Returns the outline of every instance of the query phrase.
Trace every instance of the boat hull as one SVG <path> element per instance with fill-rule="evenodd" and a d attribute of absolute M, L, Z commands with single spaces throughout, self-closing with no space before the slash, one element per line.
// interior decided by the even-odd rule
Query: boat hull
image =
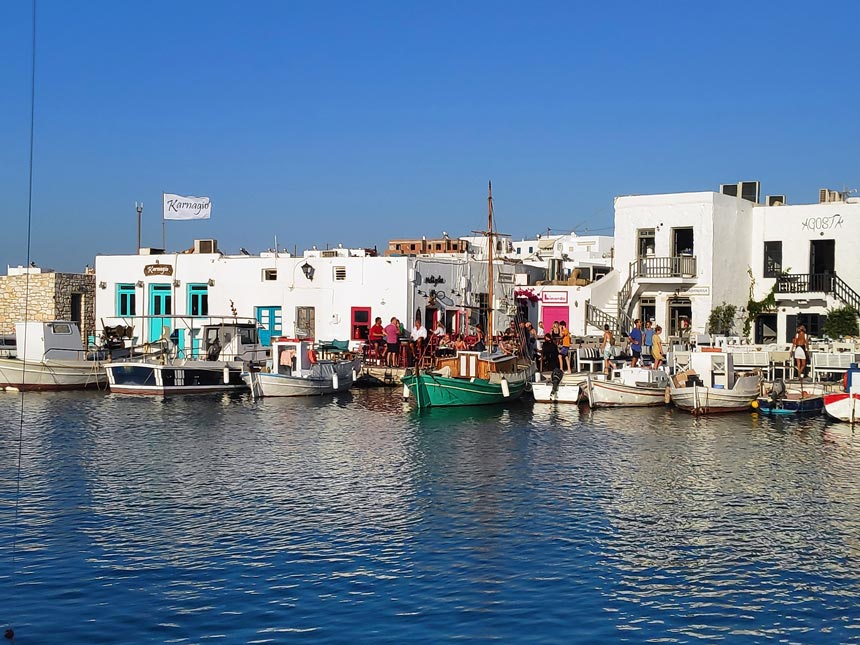
<path fill-rule="evenodd" d="M 640 387 L 592 379 L 589 377 L 587 385 L 587 393 L 590 407 L 643 407 L 665 405 L 666 401 L 666 392 L 664 388 Z"/>
<path fill-rule="evenodd" d="M 241 377 L 242 370 L 241 366 L 222 362 L 190 361 L 180 365 L 165 365 L 136 362 L 106 364 L 105 368 L 111 392 L 122 394 L 147 395 L 199 394 L 215 392 L 248 389 Z"/>
<path fill-rule="evenodd" d="M 357 372 L 355 364 L 351 361 L 344 361 L 311 375 L 303 376 L 263 372 L 243 372 L 242 378 L 256 396 L 269 397 L 302 396 L 315 396 L 332 394 L 349 390 L 352 386 Z M 337 387 L 333 377 L 337 373 Z M 318 368 L 326 367 L 318 364 Z"/>
<path fill-rule="evenodd" d="M 823 403 L 824 409 L 827 415 L 837 420 L 852 423 L 860 421 L 860 393 L 856 392 L 850 394 L 846 392 L 828 394 L 823 397 Z"/>
<path fill-rule="evenodd" d="M 0 362 L 0 387 L 12 388 L 22 391 L 44 391 L 77 390 L 91 388 L 104 388 L 107 382 L 107 376 L 99 361 L 69 361 L 57 360 L 38 362 L 24 361 L 16 358 L 2 358 Z"/>
<path fill-rule="evenodd" d="M 819 414 L 823 408 L 824 400 L 822 396 L 818 395 L 814 395 L 801 399 L 781 399 L 777 401 L 773 401 L 768 397 L 759 397 L 757 400 L 757 410 L 761 413 L 771 415 L 787 415 L 810 414 Z"/>
<path fill-rule="evenodd" d="M 502 383 L 479 378 L 453 378 L 430 373 L 406 374 L 401 380 L 415 399 L 419 408 L 432 407 L 488 405 L 503 403 L 520 397 L 525 388 L 528 376 L 524 373 L 512 374 L 506 379 L 508 392 L 506 397 Z"/>
<path fill-rule="evenodd" d="M 752 376 L 745 376 L 737 379 L 735 385 L 731 390 L 695 385 L 679 388 L 671 386 L 671 400 L 677 407 L 697 415 L 736 412 L 749 409 L 753 401 L 757 399 L 760 393 L 759 378 Z"/>
<path fill-rule="evenodd" d="M 578 403 L 582 395 L 582 391 L 579 384 L 560 384 L 554 394 L 552 383 L 548 381 L 537 382 L 532 384 L 532 391 L 535 401 L 539 403 L 569 403 L 574 404 Z"/>

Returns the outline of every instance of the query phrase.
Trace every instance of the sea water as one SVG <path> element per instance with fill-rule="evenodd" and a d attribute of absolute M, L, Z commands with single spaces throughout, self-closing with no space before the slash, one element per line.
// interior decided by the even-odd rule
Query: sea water
<path fill-rule="evenodd" d="M 26 394 L 0 396 L 0 622 L 15 629 L 15 643 L 435 643 L 454 640 L 547 643 L 741 642 L 838 643 L 860 641 L 860 438 L 849 426 L 813 419 L 771 419 L 748 413 L 698 419 L 670 409 L 601 410 L 514 402 L 507 406 L 417 411 L 394 390 L 356 390 L 335 398 L 251 400 L 247 395 L 143 398 L 97 393 Z"/>

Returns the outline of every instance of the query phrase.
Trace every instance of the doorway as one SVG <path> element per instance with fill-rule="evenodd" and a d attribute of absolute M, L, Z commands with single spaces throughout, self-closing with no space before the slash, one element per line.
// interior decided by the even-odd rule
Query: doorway
<path fill-rule="evenodd" d="M 828 293 L 832 291 L 832 277 L 835 273 L 835 240 L 811 240 L 810 245 L 810 285 L 809 287 L 811 291 L 822 291 Z"/>
<path fill-rule="evenodd" d="M 149 342 L 154 342 L 159 340 L 160 338 L 169 336 L 172 327 L 171 323 L 172 307 L 172 288 L 170 284 L 150 284 L 149 313 L 150 313 Z"/>
<path fill-rule="evenodd" d="M 690 256 L 694 255 L 694 230 L 691 226 L 686 228 L 676 228 L 672 229 L 672 255 L 676 257 L 681 256 Z"/>
<path fill-rule="evenodd" d="M 649 321 L 656 322 L 656 307 L 655 298 L 647 297 L 642 297 L 639 302 L 640 318 L 644 321 L 642 322 Z"/>
<path fill-rule="evenodd" d="M 668 301 L 668 306 L 669 336 L 679 338 L 684 342 L 688 342 L 690 333 L 692 320 L 692 310 L 690 298 L 673 298 Z"/>
<path fill-rule="evenodd" d="M 762 314 L 756 317 L 754 333 L 754 342 L 757 344 L 766 344 L 776 342 L 777 338 L 777 314 Z"/>

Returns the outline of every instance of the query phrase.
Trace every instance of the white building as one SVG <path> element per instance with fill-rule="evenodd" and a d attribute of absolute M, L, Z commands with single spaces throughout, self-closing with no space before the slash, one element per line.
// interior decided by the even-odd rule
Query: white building
<path fill-rule="evenodd" d="M 350 249 L 313 250 L 298 258 L 268 252 L 260 255 L 225 255 L 216 251 L 217 243 L 211 240 L 196 240 L 192 253 L 176 253 L 98 256 L 95 263 L 96 297 L 96 325 L 99 330 L 116 324 L 133 325 L 138 342 L 156 341 L 175 324 L 168 316 L 235 316 L 259 320 L 262 342 L 279 335 L 309 337 L 319 340 L 350 340 L 356 345 L 367 338 L 368 331 L 377 315 L 386 323 L 396 315 L 408 329 L 418 315 L 428 328 L 439 318 L 450 332 L 458 333 L 480 321 L 486 326 L 487 286 L 487 264 L 468 258 L 444 257 L 378 257 Z M 516 265 L 499 261 L 495 266 L 494 293 L 495 327 L 506 326 L 513 310 Z M 180 345 L 195 350 L 195 339 L 179 338 Z"/>
<path fill-rule="evenodd" d="M 679 336 L 687 325 L 693 334 L 705 334 L 711 309 L 723 303 L 735 305 L 740 313 L 734 330 L 741 332 L 750 298 L 761 300 L 775 287 L 777 310 L 763 313 L 751 322 L 751 341 L 766 342 L 791 340 L 797 323 L 804 322 L 812 335 L 820 334 L 826 309 L 845 305 L 860 306 L 860 263 L 852 247 L 860 232 L 860 202 L 824 190 L 819 204 L 786 206 L 784 196 L 768 199 L 773 205 L 757 204 L 758 186 L 753 197 L 746 199 L 722 193 L 706 192 L 618 197 L 615 201 L 615 269 L 589 303 L 588 329 L 596 332 L 609 317 L 614 327 L 627 331 L 633 318 L 652 319 L 663 326 L 667 337 Z"/>

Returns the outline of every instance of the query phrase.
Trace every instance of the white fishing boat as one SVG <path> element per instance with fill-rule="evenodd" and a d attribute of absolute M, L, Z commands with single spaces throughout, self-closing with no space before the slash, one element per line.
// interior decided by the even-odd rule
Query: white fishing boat
<path fill-rule="evenodd" d="M 670 384 L 671 401 L 678 407 L 697 415 L 732 412 L 748 410 L 761 392 L 761 375 L 758 371 L 735 373 L 731 353 L 717 352 L 691 352 L 690 357 L 690 369 L 675 375 Z"/>
<path fill-rule="evenodd" d="M 627 366 L 613 370 L 612 376 L 608 379 L 599 379 L 589 373 L 586 383 L 586 393 L 591 407 L 639 407 L 663 405 L 668 403 L 668 395 L 667 391 L 670 381 L 669 375 L 661 369 L 654 369 Z"/>
<path fill-rule="evenodd" d="M 107 383 L 101 360 L 106 356 L 101 351 L 89 352 L 84 349 L 78 324 L 71 321 L 51 321 L 41 322 L 32 321 L 16 323 L 15 345 L 4 344 L 4 350 L 0 359 L 0 387 L 12 390 L 69 390 L 102 387 Z"/>
<path fill-rule="evenodd" d="M 260 344 L 256 322 L 231 321 L 202 325 L 197 331 L 201 332 L 203 346 L 201 354 L 186 351 L 172 342 L 169 336 L 148 345 L 165 346 L 153 358 L 139 358 L 112 362 L 105 365 L 111 392 L 125 394 L 152 395 L 189 394 L 247 389 L 241 374 L 256 365 L 264 364 L 269 351 Z"/>
<path fill-rule="evenodd" d="M 251 389 L 254 396 L 270 397 L 275 396 L 310 396 L 331 394 L 345 391 L 351 388 L 360 370 L 359 360 L 320 360 L 315 352 L 313 341 L 304 339 L 277 338 L 272 342 L 272 364 L 267 371 L 247 371 L 242 374 L 242 379 Z"/>
<path fill-rule="evenodd" d="M 824 395 L 823 405 L 827 415 L 837 420 L 850 423 L 860 422 L 860 370 L 855 363 L 846 372 L 843 383 L 844 391 Z"/>
<path fill-rule="evenodd" d="M 557 368 L 553 372 L 549 379 L 536 380 L 532 385 L 532 392 L 536 403 L 578 403 L 582 395 L 582 377 L 578 375 L 568 374 Z M 540 373 L 535 373 L 537 378 Z"/>

